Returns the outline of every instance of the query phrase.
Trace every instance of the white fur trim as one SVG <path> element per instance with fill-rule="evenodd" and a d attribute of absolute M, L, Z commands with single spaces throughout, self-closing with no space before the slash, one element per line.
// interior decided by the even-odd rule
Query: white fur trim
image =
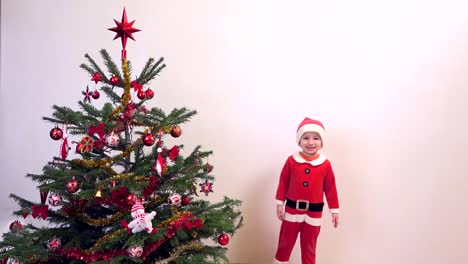
<path fill-rule="evenodd" d="M 332 208 L 331 210 L 330 208 L 330 213 L 339 213 L 339 209 L 337 208 Z"/>
<path fill-rule="evenodd" d="M 325 132 L 323 127 L 317 124 L 305 124 L 297 131 L 296 136 L 296 142 L 299 144 L 301 138 L 304 133 L 309 132 L 316 132 L 320 135 L 322 143 L 322 146 L 325 139 L 324 134 L 325 136 Z"/>
<path fill-rule="evenodd" d="M 286 261 L 286 262 L 279 261 L 275 259 L 273 262 L 273 264 L 287 264 L 290 262 Z"/>
<path fill-rule="evenodd" d="M 293 154 L 293 156 L 294 160 L 299 163 L 308 163 L 312 165 L 313 166 L 317 166 L 323 164 L 326 160 L 327 159 L 325 155 L 320 153 L 318 158 L 314 160 L 310 161 L 306 161 L 300 154 L 301 153 L 297 152 Z"/>
<path fill-rule="evenodd" d="M 305 222 L 310 225 L 315 226 L 321 226 L 322 220 L 322 218 L 313 218 L 309 216 L 306 214 L 295 214 L 285 213 L 284 218 L 285 221 L 291 222 L 295 222 L 300 223 Z"/>
<path fill-rule="evenodd" d="M 276 200 L 275 200 L 277 205 L 284 205 L 284 201 Z"/>

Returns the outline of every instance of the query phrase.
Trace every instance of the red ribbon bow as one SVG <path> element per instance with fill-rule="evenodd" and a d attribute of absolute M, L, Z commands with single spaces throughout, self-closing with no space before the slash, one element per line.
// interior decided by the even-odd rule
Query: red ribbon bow
<path fill-rule="evenodd" d="M 48 216 L 48 205 L 38 205 L 34 204 L 32 207 L 32 212 L 31 214 L 33 218 L 38 218 L 36 217 L 40 216 L 45 220 Z"/>
<path fill-rule="evenodd" d="M 104 130 L 104 124 L 102 121 L 99 125 L 95 126 L 90 126 L 88 129 L 88 134 L 91 136 L 96 133 L 98 134 L 98 135 L 101 139 L 104 138 L 105 135 Z"/>

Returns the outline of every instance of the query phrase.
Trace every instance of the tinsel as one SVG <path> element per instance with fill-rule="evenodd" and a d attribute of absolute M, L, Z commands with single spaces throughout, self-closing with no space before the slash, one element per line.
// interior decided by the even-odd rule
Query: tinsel
<path fill-rule="evenodd" d="M 126 234 L 126 229 L 120 229 L 116 231 L 108 234 L 99 239 L 92 247 L 85 251 L 85 252 L 89 253 L 92 252 L 103 243 L 122 235 Z"/>
<path fill-rule="evenodd" d="M 99 244 L 97 243 L 102 243 L 121 234 L 119 232 L 126 232 L 125 229 L 121 229 L 102 238 L 91 248 L 87 250 L 82 250 L 78 248 L 58 249 L 57 253 L 64 257 L 81 260 L 88 263 L 103 260 L 108 260 L 118 256 L 126 255 L 127 251 L 123 249 L 115 250 L 93 251 Z M 162 239 L 152 242 L 147 243 L 144 247 L 144 252 L 141 258 L 144 259 L 162 244 L 173 236 L 176 230 L 179 230 L 185 227 L 186 228 L 191 229 L 191 223 L 198 227 L 201 227 L 201 219 L 192 220 L 192 214 L 188 212 L 177 212 L 176 216 L 169 219 L 160 224 L 159 226 L 169 225 L 166 234 Z M 172 219 L 171 223 L 167 221 Z"/>
<path fill-rule="evenodd" d="M 127 156 L 134 150 L 134 146 L 129 146 L 129 147 L 122 152 L 122 153 L 111 158 L 107 158 L 100 160 L 91 160 L 75 159 L 71 161 L 73 164 L 82 166 L 88 168 L 100 168 L 108 170 L 112 170 L 112 175 L 117 175 L 117 173 L 111 169 L 108 165 L 108 164 L 113 162 L 117 159 Z"/>
<path fill-rule="evenodd" d="M 125 214 L 122 212 L 117 212 L 117 213 L 111 216 L 112 217 L 107 217 L 104 219 L 94 219 L 81 215 L 77 215 L 76 217 L 83 222 L 87 223 L 88 225 L 95 226 L 106 226 L 112 224 L 116 219 L 120 218 Z"/>
<path fill-rule="evenodd" d="M 121 100 L 121 104 L 112 111 L 112 115 L 114 116 L 122 112 L 123 108 L 127 105 L 130 100 L 130 76 L 128 64 L 128 60 L 124 59 L 122 61 L 122 69 L 124 77 L 124 92 Z"/>
<path fill-rule="evenodd" d="M 198 241 L 192 241 L 188 243 L 180 246 L 170 253 L 170 257 L 163 260 L 161 260 L 154 263 L 156 264 L 167 264 L 176 259 L 180 256 L 181 253 L 188 250 L 200 250 L 204 247 L 202 243 Z"/>

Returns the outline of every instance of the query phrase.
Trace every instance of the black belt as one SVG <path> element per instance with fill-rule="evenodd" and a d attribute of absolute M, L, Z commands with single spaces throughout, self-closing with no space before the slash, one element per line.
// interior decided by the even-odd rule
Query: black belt
<path fill-rule="evenodd" d="M 322 212 L 323 210 L 324 203 L 309 203 L 308 201 L 304 200 L 292 201 L 294 200 L 287 199 L 286 204 L 288 207 L 296 209 L 300 211 L 301 211 Z"/>

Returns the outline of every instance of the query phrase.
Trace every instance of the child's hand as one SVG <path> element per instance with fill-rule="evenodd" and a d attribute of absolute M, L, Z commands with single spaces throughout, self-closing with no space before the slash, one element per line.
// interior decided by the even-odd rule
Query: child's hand
<path fill-rule="evenodd" d="M 332 213 L 332 223 L 335 228 L 338 228 L 339 222 L 339 217 L 338 213 Z"/>
<path fill-rule="evenodd" d="M 280 221 L 282 221 L 284 218 L 284 210 L 283 205 L 277 205 L 277 216 Z"/>

